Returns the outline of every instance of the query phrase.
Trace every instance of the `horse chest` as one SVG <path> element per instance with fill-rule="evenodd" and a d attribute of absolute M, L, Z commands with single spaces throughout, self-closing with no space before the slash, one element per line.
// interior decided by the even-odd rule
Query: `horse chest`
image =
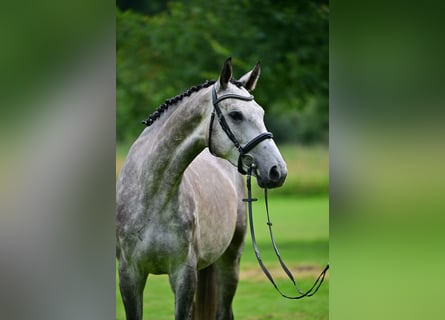
<path fill-rule="evenodd" d="M 185 219 L 189 222 L 184 222 L 184 219 L 179 219 L 177 215 L 171 214 L 171 210 L 166 211 L 154 212 L 150 215 L 149 221 L 138 234 L 139 241 L 138 250 L 141 256 L 145 261 L 144 265 L 148 268 L 149 272 L 155 274 L 159 274 L 168 273 L 169 269 L 179 261 L 185 259 L 189 253 L 190 245 L 194 233 L 193 219 Z"/>
<path fill-rule="evenodd" d="M 188 259 L 191 254 L 196 257 L 198 268 L 202 268 L 216 261 L 224 252 L 230 244 L 236 227 L 237 219 L 236 204 L 226 204 L 219 208 L 215 207 L 210 213 L 207 207 L 194 203 L 187 206 L 187 210 L 180 206 L 171 206 L 169 209 L 157 212 L 152 212 L 149 222 L 138 235 L 140 241 L 139 246 L 140 253 L 144 256 L 145 264 L 151 273 L 158 274 L 167 273 L 171 267 Z"/>

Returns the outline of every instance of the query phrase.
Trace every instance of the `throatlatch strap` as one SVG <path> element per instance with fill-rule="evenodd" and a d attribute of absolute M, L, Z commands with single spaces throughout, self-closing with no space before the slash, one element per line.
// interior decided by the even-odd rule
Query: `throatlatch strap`
<path fill-rule="evenodd" d="M 289 296 L 285 294 L 279 289 L 272 276 L 262 261 L 260 253 L 257 244 L 255 236 L 253 218 L 252 202 L 257 201 L 257 199 L 252 199 L 251 188 L 251 179 L 252 167 L 249 167 L 247 174 L 247 199 L 242 200 L 248 203 L 249 219 L 249 223 L 252 242 L 254 250 L 258 263 L 266 276 L 282 297 L 289 299 L 299 299 L 312 296 L 317 292 L 322 283 L 329 268 L 329 263 L 324 269 L 318 277 L 310 289 L 304 292 L 299 288 L 292 274 L 285 264 L 282 260 L 275 242 L 272 230 L 272 225 L 269 214 L 267 196 L 267 189 L 265 189 L 265 197 L 267 217 L 267 224 L 269 228 L 269 231 L 275 253 L 283 269 L 293 283 L 296 289 L 300 295 L 296 296 Z"/>

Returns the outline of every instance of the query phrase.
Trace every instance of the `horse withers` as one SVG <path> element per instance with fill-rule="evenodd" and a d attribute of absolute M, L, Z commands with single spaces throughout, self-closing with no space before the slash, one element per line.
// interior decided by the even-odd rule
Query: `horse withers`
<path fill-rule="evenodd" d="M 117 182 L 117 257 L 119 265 L 119 285 L 125 308 L 127 320 L 141 320 L 143 311 L 143 291 L 149 274 L 168 274 L 171 287 L 175 296 L 175 320 L 196 319 L 233 319 L 232 302 L 238 282 L 239 266 L 246 230 L 245 190 L 242 174 L 251 166 L 260 186 L 270 188 L 278 187 L 283 184 L 287 174 L 286 166 L 278 149 L 265 127 L 263 119 L 264 112 L 249 93 L 254 89 L 260 74 L 259 64 L 237 81 L 232 78 L 231 58 L 225 61 L 218 81 L 209 81 L 191 88 L 182 94 L 166 101 L 145 122 L 147 126 L 131 147 Z"/>

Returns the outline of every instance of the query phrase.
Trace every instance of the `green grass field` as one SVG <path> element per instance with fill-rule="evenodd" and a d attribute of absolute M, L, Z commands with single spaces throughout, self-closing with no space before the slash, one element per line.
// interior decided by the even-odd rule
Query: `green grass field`
<path fill-rule="evenodd" d="M 308 289 L 329 260 L 329 201 L 327 193 L 328 187 L 328 150 L 322 147 L 306 148 L 291 146 L 280 147 L 289 169 L 289 177 L 282 189 L 290 182 L 288 189 L 283 192 L 278 189 L 269 191 L 269 207 L 275 238 L 283 260 L 292 271 L 301 288 Z M 233 304 L 235 319 L 256 320 L 267 319 L 278 320 L 297 319 L 306 320 L 329 319 L 328 301 L 329 297 L 329 271 L 325 281 L 315 296 L 299 300 L 289 300 L 282 298 L 262 272 L 256 260 L 248 232 L 245 247 L 241 262 L 240 280 Z M 254 203 L 254 211 L 255 231 L 262 258 L 283 291 L 290 295 L 296 294 L 295 290 L 280 267 L 272 248 L 266 223 L 263 197 L 259 190 L 254 190 L 254 196 L 260 199 Z M 167 276 L 149 276 L 144 294 L 144 319 L 174 319 L 174 302 Z M 118 287 L 118 280 L 116 280 L 116 320 L 126 319 Z M 128 148 L 120 146 L 117 149 L 117 173 Z M 306 182 L 311 181 L 305 191 Z"/>

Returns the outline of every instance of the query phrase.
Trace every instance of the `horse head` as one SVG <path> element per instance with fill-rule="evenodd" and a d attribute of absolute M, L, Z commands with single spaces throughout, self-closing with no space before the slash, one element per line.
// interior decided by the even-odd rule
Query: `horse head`
<path fill-rule="evenodd" d="M 264 123 L 264 110 L 249 93 L 254 90 L 260 74 L 260 64 L 256 64 L 253 69 L 237 80 L 232 79 L 232 73 L 231 58 L 228 58 L 223 65 L 220 76 L 212 88 L 212 100 L 214 109 L 210 122 L 207 140 L 209 149 L 214 155 L 225 159 L 237 166 L 240 173 L 245 173 L 252 167 L 252 174 L 256 176 L 259 187 L 273 188 L 281 186 L 284 182 L 287 175 L 286 165 L 275 143 L 272 139 L 272 134 L 268 132 Z"/>

